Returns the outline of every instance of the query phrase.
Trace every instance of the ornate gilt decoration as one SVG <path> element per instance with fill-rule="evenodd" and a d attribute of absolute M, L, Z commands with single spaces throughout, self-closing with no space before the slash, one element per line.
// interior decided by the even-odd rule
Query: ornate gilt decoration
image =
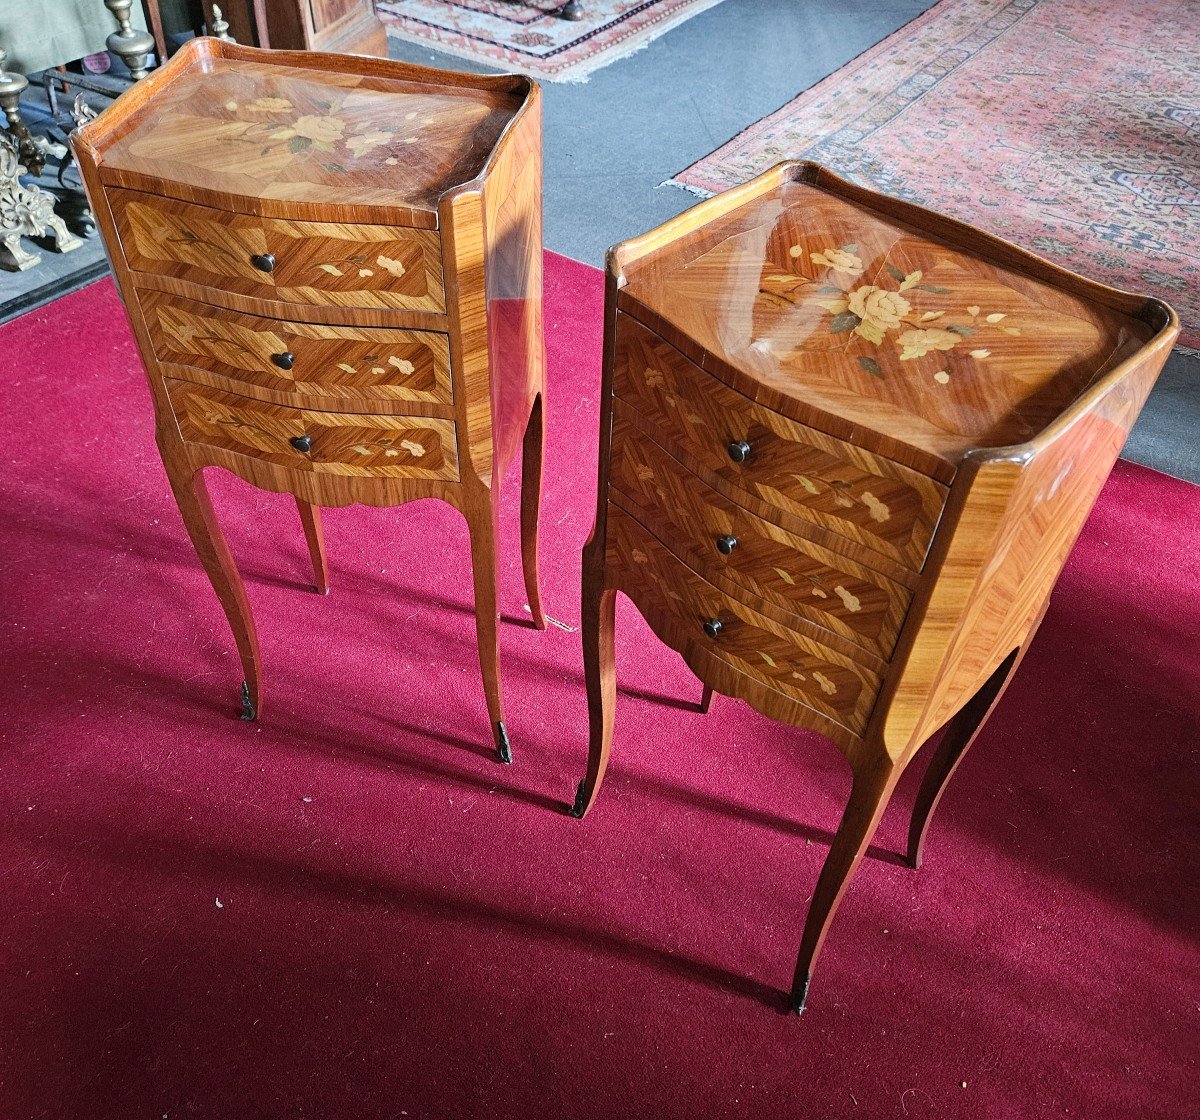
<path fill-rule="evenodd" d="M 38 145 L 21 118 L 19 111 L 20 96 L 28 88 L 29 80 L 21 73 L 4 71 L 8 53 L 0 45 L 0 106 L 6 119 L 9 132 L 17 144 L 22 162 L 34 176 L 40 175 L 45 161 L 44 152 Z"/>
<path fill-rule="evenodd" d="M 83 243 L 72 234 L 54 211 L 54 196 L 33 184 L 22 184 L 19 177 L 27 169 L 21 161 L 20 146 L 14 138 L 0 133 L 0 242 L 8 251 L 13 263 L 9 264 L 0 258 L 0 266 L 10 271 L 26 270 L 41 262 L 41 254 L 27 251 L 21 244 L 21 237 L 37 237 L 51 231 L 58 251 L 65 252 L 78 248 Z"/>

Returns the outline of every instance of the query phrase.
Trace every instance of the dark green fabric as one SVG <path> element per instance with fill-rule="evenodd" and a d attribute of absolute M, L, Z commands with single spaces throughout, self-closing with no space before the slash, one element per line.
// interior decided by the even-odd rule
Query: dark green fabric
<path fill-rule="evenodd" d="M 103 50 L 107 36 L 118 29 L 117 22 L 101 0 L 1 0 L 0 5 L 0 43 L 8 53 L 6 69 L 29 73 L 57 66 Z M 145 30 L 146 22 L 140 3 L 134 2 L 130 12 L 130 20 L 134 27 Z"/>

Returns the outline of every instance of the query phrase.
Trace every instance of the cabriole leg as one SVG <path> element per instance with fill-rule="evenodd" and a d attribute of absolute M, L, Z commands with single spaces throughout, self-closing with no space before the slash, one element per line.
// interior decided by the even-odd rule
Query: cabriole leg
<path fill-rule="evenodd" d="M 327 595 L 330 589 L 328 565 L 325 549 L 322 518 L 320 507 L 296 497 L 296 503 L 303 529 L 313 569 L 315 590 L 320 594 Z"/>
<path fill-rule="evenodd" d="M 183 465 L 175 465 L 164 456 L 169 480 L 189 536 L 223 608 L 233 633 L 243 668 L 242 701 L 242 720 L 255 720 L 261 712 L 262 700 L 261 661 L 256 630 L 243 583 L 215 515 L 202 471 Z"/>
<path fill-rule="evenodd" d="M 818 879 L 806 919 L 791 991 L 792 1008 L 800 1015 L 804 1011 L 813 969 L 839 902 L 873 835 L 889 799 L 900 771 L 885 760 L 861 765 L 855 773 L 851 793 L 839 827 Z"/>
<path fill-rule="evenodd" d="M 469 523 L 471 542 L 478 652 L 488 710 L 498 757 L 503 764 L 511 763 L 512 755 L 510 743 L 503 719 L 499 658 L 499 605 L 496 554 L 498 534 L 495 517 L 498 495 L 492 493 L 485 506 Z"/>
<path fill-rule="evenodd" d="M 523 439 L 521 495 L 520 512 L 522 561 L 526 594 L 535 627 L 545 630 L 546 625 L 541 599 L 538 559 L 538 533 L 544 454 L 544 415 L 543 394 L 539 393 L 533 404 Z"/>
<path fill-rule="evenodd" d="M 699 703 L 699 711 L 703 714 L 707 714 L 710 709 L 714 692 L 710 686 L 704 684 L 701 699 Z"/>
<path fill-rule="evenodd" d="M 924 840 L 932 816 L 951 777 L 1009 684 L 1023 655 L 1024 646 L 1021 651 L 1013 651 L 971 699 L 950 722 L 926 770 L 914 804 L 909 830 L 907 860 L 913 868 L 920 868 Z"/>
<path fill-rule="evenodd" d="M 596 578 L 589 578 L 585 571 L 582 611 L 581 629 L 589 713 L 589 753 L 586 776 L 579 784 L 569 815 L 582 819 L 596 799 L 607 766 L 612 744 L 616 684 L 615 679 L 614 633 L 615 623 L 615 591 L 601 587 L 598 572 Z"/>

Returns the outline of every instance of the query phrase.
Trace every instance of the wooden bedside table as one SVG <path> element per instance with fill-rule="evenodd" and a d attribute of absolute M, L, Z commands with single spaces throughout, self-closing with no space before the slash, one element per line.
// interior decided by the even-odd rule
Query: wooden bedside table
<path fill-rule="evenodd" d="M 385 507 L 424 497 L 437 497 L 461 510 L 470 528 L 480 659 L 495 742 L 503 762 L 512 758 L 502 715 L 498 654 L 496 515 L 500 482 L 519 445 L 524 444 L 521 519 L 525 583 L 534 622 L 542 628 L 536 541 L 543 449 L 544 348 L 542 330 L 540 90 L 527 78 L 472 76 L 365 58 L 259 50 L 198 38 L 73 137 L 74 149 L 147 370 L 155 404 L 157 441 L 185 524 L 232 626 L 243 666 L 243 718 L 255 719 L 262 701 L 258 643 L 244 588 L 214 516 L 204 482 L 203 468 L 220 465 L 261 489 L 295 494 L 321 591 L 327 583 L 319 507 L 359 503 Z"/>
<path fill-rule="evenodd" d="M 854 773 L 850 798 L 809 907 L 792 988 L 793 1008 L 803 1011 L 812 971 L 835 909 L 904 768 L 935 731 L 950 725 L 927 769 L 910 824 L 909 861 L 918 866 L 926 827 L 947 780 L 1003 691 L 1043 616 L 1054 581 L 1178 333 L 1176 315 L 1164 304 L 1089 282 L 960 223 L 853 185 L 814 165 L 790 162 L 610 251 L 597 518 L 584 554 L 583 637 L 591 727 L 588 768 L 571 813 L 582 817 L 595 800 L 610 754 L 614 713 L 614 598 L 621 590 L 705 683 L 704 707 L 714 690 L 741 698 L 773 719 L 820 732 L 840 747 Z"/>

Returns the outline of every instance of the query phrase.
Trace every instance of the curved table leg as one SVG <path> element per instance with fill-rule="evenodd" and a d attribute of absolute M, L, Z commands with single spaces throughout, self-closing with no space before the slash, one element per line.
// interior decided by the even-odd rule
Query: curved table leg
<path fill-rule="evenodd" d="M 254 720 L 260 715 L 262 702 L 261 662 L 257 633 L 243 583 L 215 515 L 202 471 L 176 463 L 168 456 L 164 456 L 168 477 L 186 529 L 225 613 L 233 633 L 243 668 L 242 697 L 242 720 Z"/>
<path fill-rule="evenodd" d="M 523 438 L 520 512 L 522 563 L 526 594 L 534 624 L 539 629 L 545 630 L 546 622 L 542 606 L 538 565 L 538 533 L 544 454 L 544 415 L 543 394 L 539 393 L 534 401 Z"/>
<path fill-rule="evenodd" d="M 320 507 L 296 497 L 296 503 L 303 529 L 314 573 L 314 586 L 317 594 L 328 595 L 330 590 L 329 573 L 324 538 Z"/>
<path fill-rule="evenodd" d="M 511 747 L 503 717 L 499 657 L 499 607 L 498 576 L 496 554 L 498 537 L 495 513 L 500 497 L 493 491 L 468 520 L 471 543 L 478 652 L 488 710 L 498 756 L 501 762 L 507 764 L 512 762 Z"/>
<path fill-rule="evenodd" d="M 915 801 L 909 828 L 907 859 L 912 868 L 920 868 L 925 836 L 932 816 L 953 774 L 1011 681 L 1028 645 L 1028 639 L 1025 645 L 1008 656 L 965 706 L 953 717 L 928 765 Z"/>
<path fill-rule="evenodd" d="M 579 784 L 569 815 L 578 818 L 585 816 L 597 797 L 611 753 L 616 693 L 614 640 L 616 591 L 602 587 L 598 578 L 590 578 L 585 570 L 581 627 L 589 717 L 589 754 L 585 778 Z"/>
<path fill-rule="evenodd" d="M 875 831 L 901 771 L 885 760 L 861 766 L 855 771 L 851 793 L 839 827 L 819 876 L 806 919 L 791 990 L 792 1007 L 798 1015 L 804 1012 L 813 969 L 839 902 Z"/>

